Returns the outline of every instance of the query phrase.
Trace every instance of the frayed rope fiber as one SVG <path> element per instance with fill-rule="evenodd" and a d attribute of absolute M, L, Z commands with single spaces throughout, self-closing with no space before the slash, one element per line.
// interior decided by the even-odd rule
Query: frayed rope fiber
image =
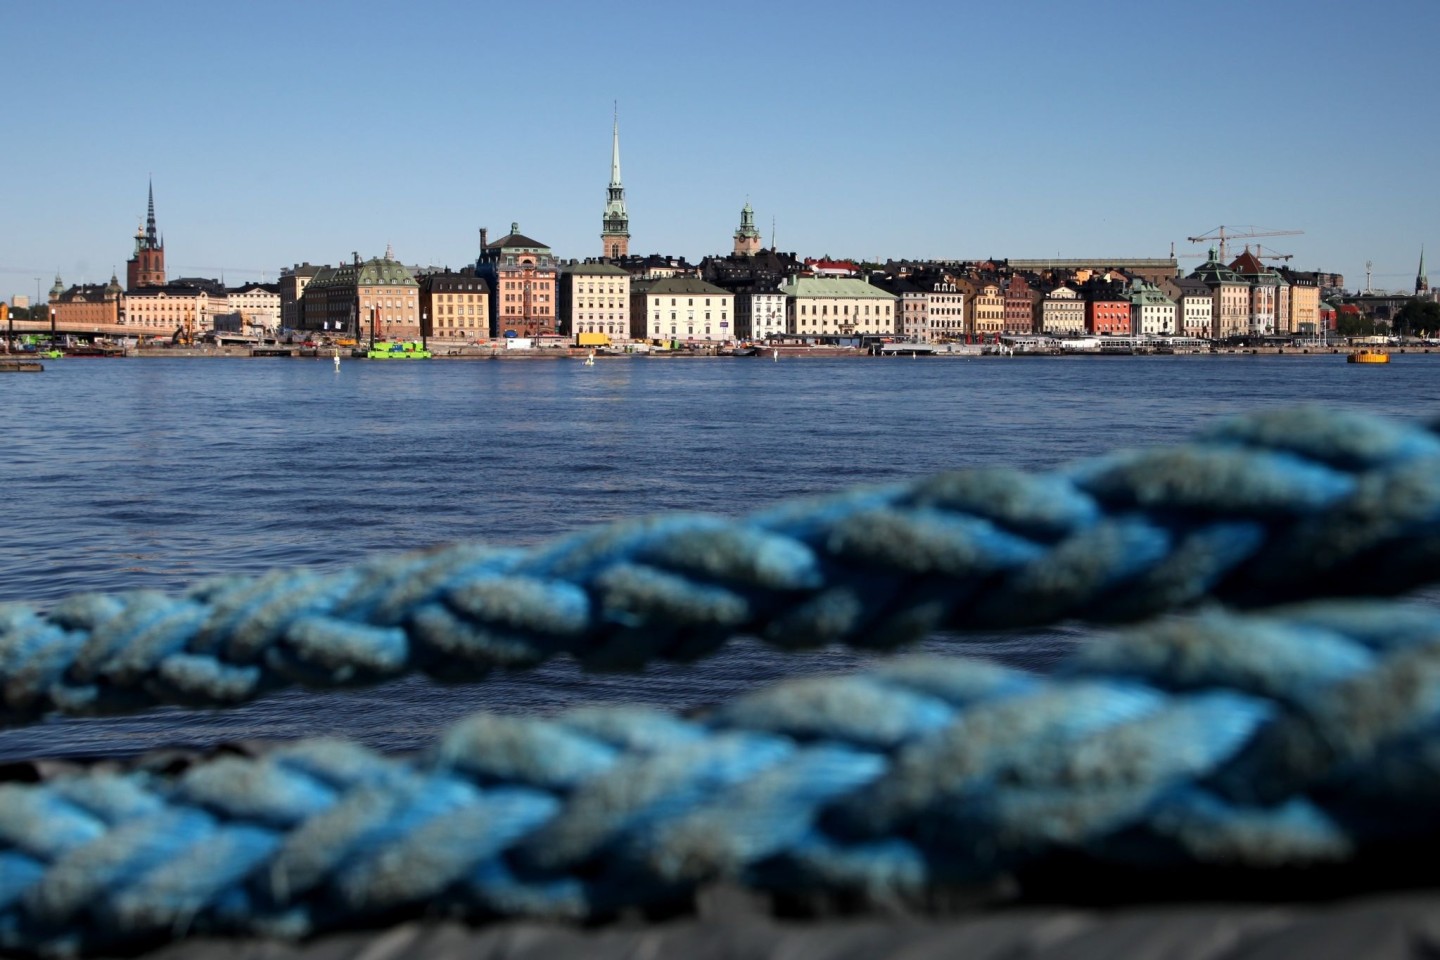
<path fill-rule="evenodd" d="M 546 720 L 480 714 L 456 725 L 422 758 L 386 758 L 354 744 L 319 739 L 280 746 L 260 758 L 220 757 L 178 773 L 99 771 L 0 788 L 0 949 L 56 954 L 122 947 L 188 933 L 294 937 L 407 916 L 586 918 L 682 899 L 704 884 L 736 884 L 758 891 L 819 891 L 892 903 L 933 890 L 993 883 L 1063 857 L 1105 868 L 1276 871 L 1349 863 L 1380 850 L 1435 850 L 1440 823 L 1440 613 L 1401 605 L 1353 601 L 1242 615 L 1215 610 L 1096 642 L 1048 676 L 962 659 L 899 659 L 861 675 L 787 682 L 689 719 L 636 708 L 580 709 Z"/>
<path fill-rule="evenodd" d="M 976 468 L 779 507 L 739 520 L 679 514 L 600 527 L 526 551 L 467 544 L 369 560 L 336 573 L 295 570 L 208 582 L 177 596 L 150 591 L 73 597 L 46 611 L 22 603 L 0 606 L 0 725 L 24 724 L 49 713 L 106 714 L 170 704 L 226 707 L 290 685 L 322 687 L 374 683 L 416 671 L 447 681 L 473 681 L 496 669 L 524 669 L 563 654 L 592 669 L 638 669 L 651 662 L 694 660 L 742 633 L 791 650 L 834 644 L 886 649 L 939 631 L 1030 627 L 1070 619 L 1122 624 L 1209 599 L 1248 608 L 1308 597 L 1395 593 L 1434 579 L 1440 560 L 1440 439 L 1433 429 L 1354 413 L 1301 409 L 1231 419 L 1188 444 L 1116 454 L 1045 473 Z"/>

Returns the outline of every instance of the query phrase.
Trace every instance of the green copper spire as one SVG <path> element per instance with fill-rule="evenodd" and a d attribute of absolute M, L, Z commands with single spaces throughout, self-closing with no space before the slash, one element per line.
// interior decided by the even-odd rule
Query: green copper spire
<path fill-rule="evenodd" d="M 624 257 L 628 252 L 628 241 L 630 234 L 625 199 L 625 193 L 621 178 L 618 130 L 618 106 L 617 102 L 612 129 L 612 163 L 611 178 L 607 191 L 607 198 L 602 219 L 602 256 L 609 258 Z"/>

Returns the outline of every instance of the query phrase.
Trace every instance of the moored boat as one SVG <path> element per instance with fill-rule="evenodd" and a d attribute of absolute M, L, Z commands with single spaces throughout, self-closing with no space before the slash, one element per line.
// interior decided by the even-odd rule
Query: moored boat
<path fill-rule="evenodd" d="M 367 359 L 426 359 L 431 358 L 432 354 L 424 345 L 413 341 L 396 342 L 388 341 L 377 341 L 372 343 L 365 355 Z"/>
<path fill-rule="evenodd" d="M 1385 364 L 1390 362 L 1390 357 L 1386 350 L 1376 347 L 1360 347 L 1350 353 L 1347 357 L 1347 363 L 1378 364 Z"/>

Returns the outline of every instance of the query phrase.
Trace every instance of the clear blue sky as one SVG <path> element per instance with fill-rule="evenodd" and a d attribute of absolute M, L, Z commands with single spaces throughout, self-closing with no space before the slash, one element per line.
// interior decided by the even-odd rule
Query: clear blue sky
<path fill-rule="evenodd" d="M 170 274 L 273 280 L 281 266 L 393 251 L 404 262 L 461 265 L 474 259 L 479 226 L 502 235 L 513 221 L 564 257 L 595 256 L 609 167 L 611 101 L 619 100 L 623 168 L 635 253 L 724 254 L 748 197 L 768 240 L 774 218 L 779 248 L 808 256 L 903 257 L 1161 256 L 1219 225 L 1304 229 L 1305 235 L 1262 240 L 1298 268 L 1342 271 L 1353 289 L 1373 259 L 1376 287 L 1411 287 L 1422 242 L 1440 264 L 1440 131 L 1434 58 L 1440 25 L 1438 0 L 1207 2 L 820 3 L 436 2 L 12 2 L 0 3 L 5 131 L 0 298 L 48 288 L 57 269 L 68 283 L 122 276 L 152 174 Z"/>

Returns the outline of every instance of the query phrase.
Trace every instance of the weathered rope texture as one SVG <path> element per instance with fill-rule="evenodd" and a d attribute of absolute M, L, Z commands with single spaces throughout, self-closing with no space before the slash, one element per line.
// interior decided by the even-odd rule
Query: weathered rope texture
<path fill-rule="evenodd" d="M 110 948 L 185 931 L 294 936 L 410 915 L 589 917 L 682 899 L 702 884 L 735 883 L 759 890 L 814 890 L 884 901 L 1010 877 L 1063 857 L 1103 867 L 1275 870 L 1348 863 L 1398 843 L 1416 851 L 1440 837 L 1440 616 L 1432 611 L 1354 602 L 1245 616 L 1213 612 L 1097 643 L 1049 677 L 975 661 L 901 659 L 865 675 L 795 681 L 741 698 L 695 720 L 635 709 L 584 709 L 551 720 L 479 715 L 454 727 L 429 756 L 406 762 L 332 740 L 285 745 L 260 758 L 221 757 L 179 773 L 92 773 L 0 788 L 0 949 L 50 952 Z"/>
<path fill-rule="evenodd" d="M 835 643 L 887 648 L 937 631 L 1026 627 L 1068 619 L 1124 623 L 1209 598 L 1242 607 L 1308 597 L 1394 593 L 1435 578 L 1440 562 L 1440 439 L 1432 430 L 1355 414 L 1304 409 L 1234 419 L 1186 445 L 1113 455 L 1045 474 L 980 468 L 788 506 L 740 520 L 678 515 L 605 526 L 528 551 L 468 544 L 372 560 L 334 574 L 297 570 L 210 582 L 177 597 L 149 591 L 75 597 L 46 612 L 16 604 L 0 607 L 0 725 L 27 722 L 47 713 L 104 714 L 167 704 L 226 706 L 293 684 L 327 686 L 372 683 L 417 670 L 448 681 L 476 679 L 496 668 L 526 668 L 563 653 L 591 668 L 617 669 L 705 656 L 733 635 L 751 634 L 788 649 Z"/>

